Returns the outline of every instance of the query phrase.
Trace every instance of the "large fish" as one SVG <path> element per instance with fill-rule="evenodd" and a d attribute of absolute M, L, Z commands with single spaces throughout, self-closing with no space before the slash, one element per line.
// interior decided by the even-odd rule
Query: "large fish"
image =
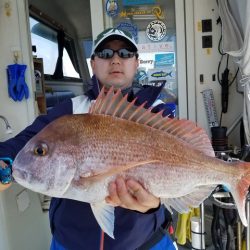
<path fill-rule="evenodd" d="M 192 121 L 163 118 L 161 113 L 152 113 L 150 109 L 146 110 L 142 105 L 138 107 L 132 102 L 127 102 L 127 96 L 122 97 L 120 90 L 115 93 L 111 90 L 106 93 L 102 91 L 88 114 L 72 115 L 67 115 L 59 118 L 49 124 L 40 132 L 32 138 L 18 154 L 13 164 L 13 176 L 18 183 L 34 191 L 55 197 L 68 198 L 90 203 L 94 214 L 102 229 L 113 238 L 114 222 L 114 208 L 104 203 L 104 199 L 108 194 L 107 187 L 109 182 L 120 176 L 127 178 L 133 178 L 139 181 L 148 191 L 161 198 L 162 202 L 181 213 L 188 211 L 190 207 L 197 207 L 207 198 L 218 184 L 226 186 L 233 195 L 240 217 L 244 225 L 247 225 L 245 206 L 250 180 L 250 164 L 245 162 L 229 163 L 215 158 L 209 139 L 204 130 L 198 127 Z"/>

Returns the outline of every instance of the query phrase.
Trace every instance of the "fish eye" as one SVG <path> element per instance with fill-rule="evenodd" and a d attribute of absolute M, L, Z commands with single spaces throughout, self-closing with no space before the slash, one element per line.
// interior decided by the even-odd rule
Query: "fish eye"
<path fill-rule="evenodd" d="M 46 155 L 48 151 L 48 146 L 44 143 L 42 143 L 38 145 L 34 148 L 34 154 L 40 156 L 44 156 Z"/>

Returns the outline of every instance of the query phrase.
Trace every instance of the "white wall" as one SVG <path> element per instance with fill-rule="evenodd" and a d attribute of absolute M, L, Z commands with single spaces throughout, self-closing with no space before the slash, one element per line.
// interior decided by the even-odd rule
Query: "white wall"
<path fill-rule="evenodd" d="M 35 117 L 34 99 L 34 95 L 31 76 L 33 71 L 32 59 L 26 19 L 27 9 L 27 4 L 25 0 L 7 0 L 9 1 L 0 0 L 0 56 L 0 115 L 4 115 L 7 118 L 13 129 L 13 133 L 11 136 L 15 135 L 33 121 Z M 0 249 L 13 250 L 19 249 L 22 250 L 44 250 L 49 249 L 50 233 L 48 225 L 48 216 L 42 212 L 39 198 L 37 194 L 29 191 L 27 191 L 29 202 L 28 208 L 22 212 L 19 211 L 17 205 L 17 195 L 21 193 L 24 189 L 15 183 L 10 189 L 0 194 Z M 30 99 L 19 102 L 15 102 L 8 97 L 6 68 L 8 64 L 13 64 L 14 59 L 13 54 L 13 50 L 18 51 L 19 57 L 18 63 L 27 65 L 26 79 L 30 92 Z M 5 133 L 5 127 L 0 121 L 0 141 L 10 138 Z M 11 8 L 8 14 L 5 6 L 7 2 Z"/>
<path fill-rule="evenodd" d="M 218 119 L 220 119 L 221 109 L 221 88 L 217 79 L 217 69 L 221 56 L 218 51 L 218 45 L 221 34 L 221 26 L 216 24 L 217 18 L 219 17 L 218 12 L 218 8 L 215 0 L 187 0 L 185 4 L 192 4 L 193 8 L 188 7 L 189 13 L 192 13 L 192 18 L 188 13 L 186 17 L 189 21 L 186 25 L 188 38 L 188 42 L 193 42 L 187 49 L 188 54 L 187 59 L 189 78 L 188 87 L 189 85 L 189 117 L 206 129 L 210 135 L 210 129 L 208 126 L 207 118 L 201 92 L 206 89 L 212 89 L 214 94 Z M 229 128 L 242 112 L 243 106 L 243 98 L 241 94 L 237 93 L 236 88 L 236 82 L 234 82 L 229 90 L 229 99 L 228 112 L 222 116 L 222 126 L 225 126 Z M 202 33 L 199 27 L 202 19 L 212 19 L 212 32 Z M 202 35 L 212 35 L 213 39 L 213 47 L 208 50 L 202 48 Z M 237 126 L 233 133 L 229 137 L 229 144 L 240 146 L 239 135 L 239 126 Z M 230 60 L 229 67 L 233 77 L 235 73 L 235 67 Z M 225 55 L 221 65 L 221 70 L 224 70 L 226 65 L 226 57 Z M 200 76 L 202 73 L 204 77 L 204 82 L 200 83 Z M 212 81 L 212 75 L 216 74 L 216 81 Z M 192 51 L 192 46 L 194 47 Z"/>
<path fill-rule="evenodd" d="M 0 0 L 0 35 L 0 55 L 1 53 L 0 62 L 0 114 L 6 116 L 12 126 L 14 134 L 18 133 L 21 130 L 28 124 L 32 122 L 34 118 L 34 99 L 33 88 L 31 78 L 31 72 L 33 68 L 31 64 L 30 46 L 27 36 L 27 31 L 25 9 L 24 0 L 18 1 L 13 0 L 9 1 Z M 26 76 L 26 80 L 30 93 L 30 97 L 28 100 L 24 100 L 20 102 L 16 102 L 9 98 L 8 93 L 7 76 L 6 71 L 7 65 L 14 63 L 13 51 L 17 51 L 19 56 L 18 63 L 27 65 Z M 0 140 L 8 138 L 4 133 L 4 126 L 0 126 Z M 5 3 L 9 3 L 10 7 L 10 16 L 6 16 Z"/>

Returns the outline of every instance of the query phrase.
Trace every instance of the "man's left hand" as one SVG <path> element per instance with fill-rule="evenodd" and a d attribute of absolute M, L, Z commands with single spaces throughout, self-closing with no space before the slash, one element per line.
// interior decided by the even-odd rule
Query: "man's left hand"
<path fill-rule="evenodd" d="M 106 197 L 106 202 L 114 206 L 118 206 L 129 209 L 144 213 L 151 209 L 153 209 L 159 207 L 160 203 L 160 198 L 156 197 L 144 189 L 142 185 L 138 182 L 132 179 L 129 179 L 125 181 L 123 177 L 118 177 L 115 181 L 110 183 L 108 188 L 109 192 L 109 196 Z"/>

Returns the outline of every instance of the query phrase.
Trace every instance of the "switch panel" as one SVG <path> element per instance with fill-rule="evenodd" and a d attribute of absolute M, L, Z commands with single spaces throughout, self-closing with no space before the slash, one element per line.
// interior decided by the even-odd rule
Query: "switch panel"
<path fill-rule="evenodd" d="M 211 32 L 212 30 L 212 20 L 210 19 L 205 19 L 207 20 L 202 20 L 202 32 Z"/>
<path fill-rule="evenodd" d="M 202 36 L 202 48 L 212 48 L 212 36 L 211 35 L 209 36 Z"/>

